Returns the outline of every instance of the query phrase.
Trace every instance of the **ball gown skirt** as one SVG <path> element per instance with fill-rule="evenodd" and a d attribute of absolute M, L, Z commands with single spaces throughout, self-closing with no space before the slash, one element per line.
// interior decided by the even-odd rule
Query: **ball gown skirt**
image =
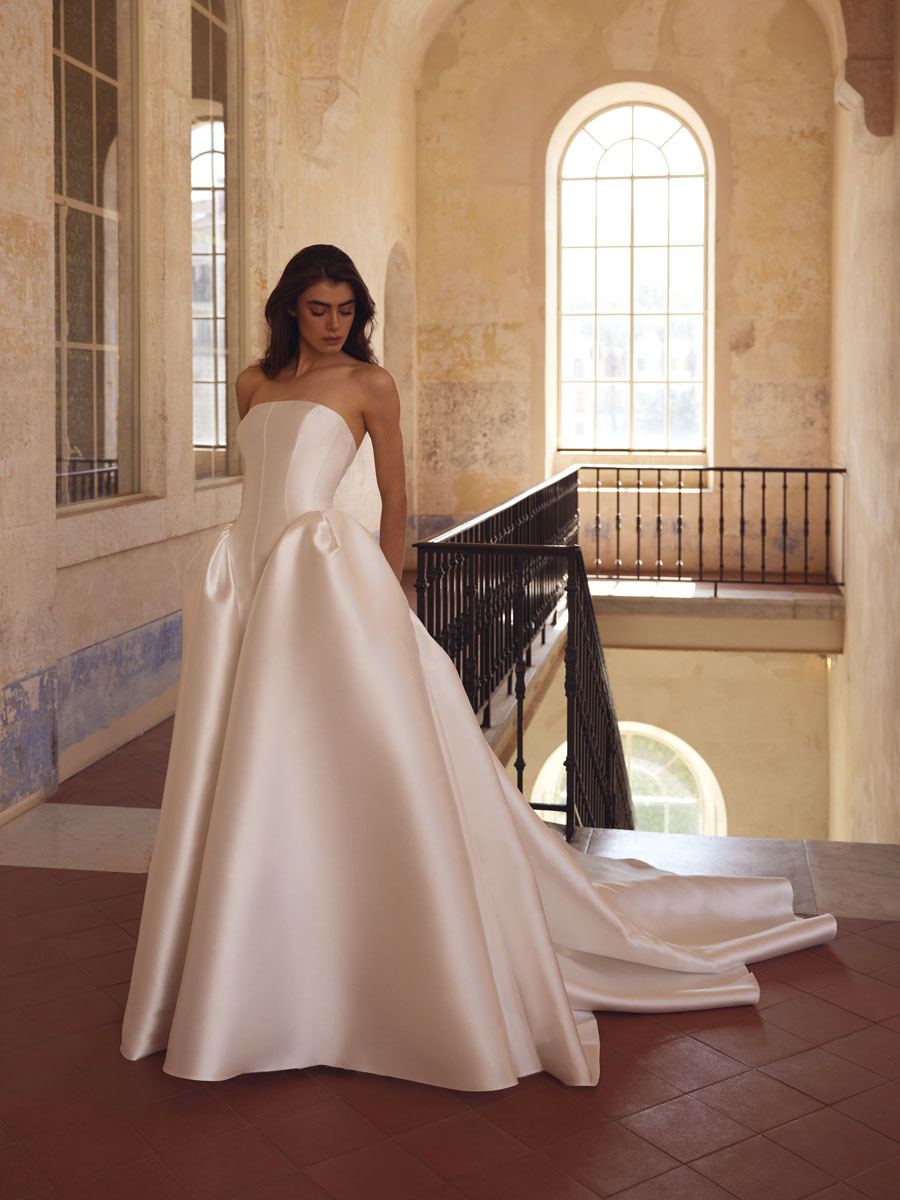
<path fill-rule="evenodd" d="M 371 533 L 333 505 L 334 491 L 357 452 L 353 434 L 335 409 L 299 399 L 254 405 L 238 428 L 245 469 L 241 514 L 206 542 L 184 571 L 182 670 L 168 771 L 123 1027 L 122 1054 L 133 1060 L 166 1049 L 165 1071 L 198 1080 L 323 1064 L 465 1090 L 497 1090 L 541 1069 L 570 1085 L 594 1085 L 599 1075 L 598 1032 L 591 1010 L 670 1011 L 755 1003 L 759 988 L 744 964 L 828 940 L 836 933 L 833 917 L 796 918 L 787 879 L 677 876 L 638 862 L 596 858 L 573 850 L 531 810 L 489 749 L 450 659 L 419 623 Z"/>

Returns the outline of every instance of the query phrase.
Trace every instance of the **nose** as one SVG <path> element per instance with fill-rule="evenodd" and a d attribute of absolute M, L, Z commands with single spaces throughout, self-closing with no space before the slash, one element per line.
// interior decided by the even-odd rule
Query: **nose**
<path fill-rule="evenodd" d="M 336 310 L 330 310 L 328 314 L 328 320 L 327 324 L 329 329 L 335 330 L 339 329 L 339 317 Z"/>

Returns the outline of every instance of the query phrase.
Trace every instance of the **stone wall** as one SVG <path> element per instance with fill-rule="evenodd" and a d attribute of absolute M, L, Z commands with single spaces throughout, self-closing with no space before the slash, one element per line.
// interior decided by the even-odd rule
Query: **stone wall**
<path fill-rule="evenodd" d="M 555 125 L 576 99 L 605 84 L 627 80 L 655 83 L 679 94 L 702 116 L 715 148 L 717 189 L 715 430 L 714 461 L 720 465 L 824 465 L 828 459 L 832 68 L 823 24 L 803 0 L 545 0 L 541 3 L 464 3 L 434 38 L 425 60 L 419 106 L 418 158 L 420 387 L 419 507 L 425 514 L 475 512 L 542 478 L 553 458 L 545 443 L 545 152 Z"/>
<path fill-rule="evenodd" d="M 289 255 L 308 241 L 337 241 L 355 257 L 382 311 L 376 345 L 402 381 L 413 533 L 428 533 L 459 514 L 478 511 L 542 477 L 551 458 L 545 438 L 545 151 L 556 125 L 578 97 L 606 83 L 639 80 L 677 91 L 702 117 L 714 144 L 717 189 L 715 463 L 847 465 L 847 643 L 831 674 L 833 830 L 837 836 L 900 840 L 900 806 L 892 789 L 899 767 L 900 645 L 890 618 L 896 592 L 900 447 L 894 397 L 900 327 L 897 297 L 900 169 L 879 99 L 889 93 L 890 61 L 878 34 L 888 0 L 843 2 L 853 19 L 845 31 L 839 0 L 489 0 L 242 0 L 242 360 L 261 352 L 263 301 Z M 141 495 L 121 502 L 55 511 L 54 485 L 52 4 L 0 8 L 2 155 L 0 222 L 7 262 L 0 294 L 0 361 L 6 393 L 0 405 L 0 808 L 41 798 L 68 772 L 111 749 L 170 711 L 177 669 L 181 569 L 213 527 L 237 514 L 240 480 L 194 483 L 191 445 L 190 242 L 187 139 L 190 116 L 190 13 L 183 0 L 142 0 L 140 33 Z M 370 451 L 362 452 L 339 500 L 373 529 L 379 516 Z M 845 103 L 848 58 L 865 67 L 870 125 L 833 105 L 834 80 Z"/>
<path fill-rule="evenodd" d="M 900 160 L 893 137 L 880 143 L 859 141 L 849 113 L 840 112 L 836 133 L 834 259 L 834 459 L 848 470 L 845 559 L 846 597 L 845 654 L 836 660 L 831 679 L 832 837 L 845 840 L 900 843 L 900 638 L 896 614 L 900 592 L 900 422 L 898 418 L 898 380 L 900 376 Z M 900 117 L 900 102 L 895 91 L 894 130 Z"/>
<path fill-rule="evenodd" d="M 0 632 L 0 703 L 0 811 L 52 794 L 58 780 L 172 712 L 179 653 L 180 571 L 211 528 L 237 515 L 240 479 L 195 484 L 191 443 L 190 223 L 188 134 L 191 116 L 190 6 L 182 0 L 146 0 L 140 6 L 140 304 L 141 336 L 140 387 L 143 494 L 120 502 L 56 511 L 54 501 L 54 308 L 52 4 L 5 5 L 0 12 L 4 162 L 0 214 L 6 262 L 0 305 L 4 397 L 0 406 Z M 382 311 L 389 260 L 406 261 L 409 290 L 415 254 L 415 89 L 413 75 L 396 47 L 390 5 L 245 0 L 240 6 L 243 29 L 241 243 L 244 306 L 243 361 L 251 361 L 263 348 L 262 304 L 289 256 L 309 241 L 334 241 L 354 256 Z M 369 446 L 342 486 L 339 502 L 375 530 L 380 512 Z M 414 306 L 395 305 L 394 345 L 413 339 Z M 410 456 L 414 446 L 414 370 L 404 399 Z"/>

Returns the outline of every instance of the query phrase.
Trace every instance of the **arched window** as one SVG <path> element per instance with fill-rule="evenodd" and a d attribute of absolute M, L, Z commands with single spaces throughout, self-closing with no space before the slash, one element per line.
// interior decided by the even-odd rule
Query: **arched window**
<path fill-rule="evenodd" d="M 190 133 L 191 167 L 193 403 L 193 432 L 195 475 L 199 479 L 240 473 L 239 458 L 233 436 L 237 421 L 233 398 L 233 381 L 239 361 L 239 293 L 237 274 L 238 206 L 236 202 L 237 100 L 237 28 L 230 18 L 234 6 L 224 0 L 191 0 L 193 113 Z"/>
<path fill-rule="evenodd" d="M 712 770 L 695 749 L 674 734 L 651 725 L 622 721 L 619 725 L 632 793 L 636 829 L 655 832 L 721 835 L 727 834 L 727 818 L 723 796 Z M 561 804 L 566 800 L 566 774 L 564 764 L 567 746 L 564 742 L 548 757 L 536 779 L 531 798 L 533 804 Z M 548 821 L 560 820 L 556 812 L 545 816 Z M 545 815 L 545 810 L 538 809 L 540 815 Z"/>
<path fill-rule="evenodd" d="M 710 316 L 711 142 L 698 117 L 676 96 L 648 85 L 611 85 L 583 99 L 558 126 L 551 147 L 556 214 L 555 265 L 548 260 L 548 279 L 553 276 L 556 322 L 548 359 L 554 363 L 556 447 L 559 452 L 659 455 L 703 455 L 707 450 L 710 419 Z"/>
<path fill-rule="evenodd" d="M 687 743 L 670 732 L 651 725 L 622 721 L 619 725 L 632 792 L 636 829 L 659 832 L 724 835 L 727 831 L 727 820 L 724 802 L 717 780 L 705 760 Z"/>

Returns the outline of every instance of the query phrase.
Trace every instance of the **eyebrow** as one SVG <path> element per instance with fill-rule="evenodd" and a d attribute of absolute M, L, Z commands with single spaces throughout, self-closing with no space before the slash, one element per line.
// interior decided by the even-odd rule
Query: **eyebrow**
<path fill-rule="evenodd" d="M 320 300 L 311 298 L 306 302 L 311 305 L 315 305 L 327 308 L 331 306 L 331 302 L 324 300 Z M 355 297 L 348 300 L 337 304 L 337 308 L 342 308 L 355 303 Z"/>

